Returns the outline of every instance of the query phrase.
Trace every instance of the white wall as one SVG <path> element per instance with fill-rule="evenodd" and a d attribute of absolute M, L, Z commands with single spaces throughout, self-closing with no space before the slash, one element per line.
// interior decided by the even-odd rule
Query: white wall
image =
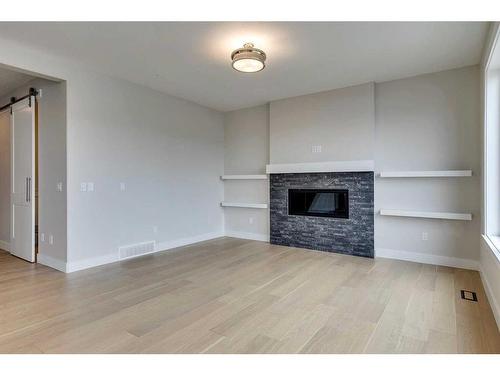
<path fill-rule="evenodd" d="M 375 238 L 376 251 L 380 256 L 386 250 L 399 251 L 434 256 L 472 260 L 479 260 L 478 244 L 480 231 L 480 176 L 479 71 L 476 66 L 442 72 L 377 84 L 375 89 L 376 117 L 376 171 L 473 169 L 473 177 L 464 178 L 376 179 L 375 190 L 375 208 L 377 213 L 380 208 L 473 213 L 472 222 L 390 217 L 376 215 Z M 428 233 L 428 240 L 422 241 L 422 232 Z M 474 263 L 457 260 L 462 266 Z"/>
<path fill-rule="evenodd" d="M 0 63 L 66 81 L 67 109 L 67 264 L 69 271 L 116 260 L 119 246 L 150 240 L 159 241 L 159 249 L 223 235 L 223 212 L 219 205 L 223 197 L 223 185 L 219 178 L 223 171 L 224 162 L 223 117 L 219 112 L 130 83 L 94 73 L 62 59 L 0 39 L 1 54 Z M 95 192 L 80 192 L 81 182 L 95 182 Z M 126 192 L 119 192 L 120 181 L 126 183 Z M 153 229 L 153 225 L 159 227 L 156 234 Z"/>
<path fill-rule="evenodd" d="M 287 163 L 310 162 L 356 160 L 373 160 L 374 156 L 374 83 L 360 85 L 314 94 L 275 101 L 270 103 L 270 163 Z M 312 153 L 312 146 L 322 145 L 322 153 Z"/>
<path fill-rule="evenodd" d="M 500 235 L 500 210 L 497 209 L 500 205 L 500 127 L 500 69 L 489 69 L 486 75 L 486 104 L 485 121 L 485 148 L 487 151 L 484 168 L 487 178 L 485 178 L 485 193 L 487 197 L 488 205 L 485 209 L 485 213 L 484 230 L 486 234 L 496 236 Z"/>
<path fill-rule="evenodd" d="M 265 174 L 265 167 L 269 162 L 269 105 L 264 105 L 256 107 L 224 113 L 224 174 Z M 252 239 L 269 240 L 269 209 L 232 208 L 224 208 L 225 228 L 225 235 L 243 237 Z M 269 185 L 268 180 L 225 180 L 224 185 L 224 200 L 230 202 L 268 203 L 269 198 Z"/>

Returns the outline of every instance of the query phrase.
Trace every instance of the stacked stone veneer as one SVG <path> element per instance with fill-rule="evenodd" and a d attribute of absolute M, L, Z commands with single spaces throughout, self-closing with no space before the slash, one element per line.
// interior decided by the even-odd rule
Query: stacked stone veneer
<path fill-rule="evenodd" d="M 274 174 L 270 175 L 270 242 L 274 244 L 367 257 L 374 258 L 374 172 L 335 172 L 333 173 L 296 173 Z M 349 219 L 288 215 L 288 189 L 349 189 Z"/>

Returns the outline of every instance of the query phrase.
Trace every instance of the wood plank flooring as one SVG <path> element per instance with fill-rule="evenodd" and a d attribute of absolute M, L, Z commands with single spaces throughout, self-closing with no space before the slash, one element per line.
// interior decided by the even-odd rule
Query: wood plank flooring
<path fill-rule="evenodd" d="M 477 272 L 387 259 L 368 259 L 271 245 L 267 243 L 229 238 L 223 238 L 67 275 L 41 265 L 31 265 L 0 250 L 0 353 L 500 353 L 500 336 Z M 460 289 L 477 291 L 478 303 L 460 299 Z"/>

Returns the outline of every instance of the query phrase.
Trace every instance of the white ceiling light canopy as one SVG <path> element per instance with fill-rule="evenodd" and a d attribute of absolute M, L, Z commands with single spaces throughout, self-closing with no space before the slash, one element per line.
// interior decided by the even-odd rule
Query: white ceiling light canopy
<path fill-rule="evenodd" d="M 255 48 L 253 43 L 245 43 L 243 47 L 238 49 L 234 50 L 231 55 L 232 63 L 233 68 L 239 72 L 248 73 L 253 73 L 258 72 L 264 69 L 265 65 L 266 55 L 262 50 Z"/>

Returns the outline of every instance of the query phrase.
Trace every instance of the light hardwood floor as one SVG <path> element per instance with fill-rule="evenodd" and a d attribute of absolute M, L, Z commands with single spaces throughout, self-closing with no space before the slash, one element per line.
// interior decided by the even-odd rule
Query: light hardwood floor
<path fill-rule="evenodd" d="M 374 260 L 271 245 L 261 242 L 223 238 L 208 242 L 70 274 L 65 274 L 40 265 L 31 265 L 0 250 L 0 353 L 56 353 L 500 353 L 500 337 L 477 272 L 385 259 Z M 475 303 L 460 299 L 460 289 L 476 290 L 479 301 Z"/>

